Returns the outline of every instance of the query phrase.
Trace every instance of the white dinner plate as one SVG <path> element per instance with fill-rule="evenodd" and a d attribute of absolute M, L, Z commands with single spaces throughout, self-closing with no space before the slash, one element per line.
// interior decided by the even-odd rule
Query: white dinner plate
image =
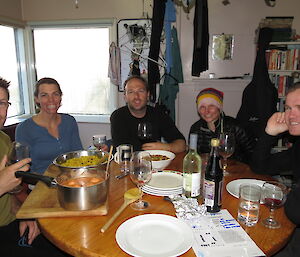
<path fill-rule="evenodd" d="M 154 172 L 151 179 L 147 185 L 148 188 L 150 188 L 162 190 L 178 190 L 182 188 L 183 184 L 183 178 L 181 173 L 177 171 L 167 170 L 162 171 Z"/>
<path fill-rule="evenodd" d="M 144 187 L 142 187 L 142 191 L 148 194 L 156 196 L 164 196 L 177 195 L 182 194 L 182 189 L 176 190 L 172 190 L 168 191 L 164 190 L 161 191 L 157 190 L 152 190 L 148 188 Z"/>
<path fill-rule="evenodd" d="M 126 221 L 119 226 L 116 233 L 116 240 L 120 248 L 125 252 L 133 256 L 140 257 L 167 257 L 178 256 L 186 252 L 191 248 L 193 241 L 193 233 L 190 227 L 185 223 L 183 221 L 169 215 L 155 214 L 147 214 L 143 215 L 137 216 Z"/>
<path fill-rule="evenodd" d="M 239 198 L 239 189 L 240 185 L 246 183 L 259 185 L 261 188 L 265 181 L 254 179 L 238 179 L 230 182 L 226 185 L 226 188 L 229 193 L 235 197 Z"/>

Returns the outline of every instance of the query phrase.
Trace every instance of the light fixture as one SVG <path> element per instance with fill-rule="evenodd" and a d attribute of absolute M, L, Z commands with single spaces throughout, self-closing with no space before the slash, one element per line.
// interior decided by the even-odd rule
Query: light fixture
<path fill-rule="evenodd" d="M 222 2 L 223 6 L 224 4 L 225 6 L 230 4 L 229 0 L 223 0 Z"/>
<path fill-rule="evenodd" d="M 79 8 L 79 0 L 75 0 L 75 7 L 78 8 Z"/>
<path fill-rule="evenodd" d="M 265 0 L 266 5 L 270 7 L 274 7 L 276 4 L 276 0 Z"/>

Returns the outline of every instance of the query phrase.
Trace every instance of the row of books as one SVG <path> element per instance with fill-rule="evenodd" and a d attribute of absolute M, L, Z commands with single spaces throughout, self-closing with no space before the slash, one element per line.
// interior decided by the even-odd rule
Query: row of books
<path fill-rule="evenodd" d="M 299 70 L 300 68 L 300 50 L 299 48 L 295 49 L 285 49 L 287 50 L 272 49 L 266 50 L 266 56 L 267 66 L 269 70 Z"/>
<path fill-rule="evenodd" d="M 278 93 L 278 97 L 280 98 L 284 97 L 289 87 L 291 87 L 294 83 L 294 78 L 290 76 L 283 76 L 276 74 L 270 74 L 270 79 L 273 84 L 274 84 L 277 89 Z"/>

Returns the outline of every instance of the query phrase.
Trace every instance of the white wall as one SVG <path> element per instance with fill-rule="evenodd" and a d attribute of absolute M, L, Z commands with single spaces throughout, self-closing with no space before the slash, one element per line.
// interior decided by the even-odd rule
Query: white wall
<path fill-rule="evenodd" d="M 277 0 L 276 7 L 268 7 L 263 0 L 230 0 L 230 4 L 226 6 L 223 5 L 221 0 L 208 0 L 209 18 L 209 23 L 210 43 L 213 34 L 233 34 L 235 41 L 233 51 L 233 60 L 216 61 L 210 58 L 209 63 L 209 70 L 201 74 L 201 78 L 208 78 L 208 73 L 215 73 L 216 77 L 231 76 L 240 76 L 246 73 L 252 74 L 253 70 L 255 55 L 255 43 L 254 45 L 255 32 L 261 19 L 267 16 L 294 16 L 293 27 L 300 33 L 300 0 Z M 180 33 L 181 53 L 183 62 L 185 82 L 197 78 L 191 76 L 191 66 L 193 42 L 193 9 L 187 20 L 187 15 L 183 13 L 181 8 L 180 19 Z M 211 57 L 211 48 L 210 55 Z"/>
<path fill-rule="evenodd" d="M 207 78 L 208 73 L 215 73 L 217 77 L 230 76 L 239 76 L 245 73 L 252 73 L 255 56 L 255 48 L 254 41 L 255 31 L 261 19 L 267 16 L 295 16 L 293 26 L 300 34 L 300 0 L 277 0 L 277 7 L 267 7 L 263 0 L 230 0 L 230 5 L 224 6 L 221 0 L 208 0 L 209 16 L 209 27 L 210 35 L 223 33 L 228 34 L 233 34 L 235 38 L 235 43 L 233 56 L 233 60 L 229 61 L 216 61 L 210 60 L 209 70 L 201 75 L 201 78 Z M 148 11 L 151 18 L 151 8 L 152 0 L 79 0 L 79 9 L 75 8 L 74 0 L 0 0 L 0 15 L 7 13 L 13 17 L 18 18 L 20 10 L 20 2 L 22 7 L 22 19 L 26 21 L 58 20 L 67 19 L 85 19 L 116 18 L 116 20 L 127 18 L 142 18 L 143 9 Z M 176 23 L 178 31 L 182 57 L 185 83 L 180 86 L 180 90 L 177 102 L 177 122 L 180 129 L 182 129 L 185 135 L 187 129 L 197 118 L 197 113 L 193 105 L 195 96 L 200 88 L 196 85 L 203 83 L 197 78 L 191 76 L 192 49 L 193 41 L 193 9 L 189 15 L 182 11 L 182 8 L 178 8 L 177 16 L 178 18 Z M 100 131 L 106 133 L 110 138 L 110 129 L 108 124 L 100 124 L 83 123 L 79 124 L 80 134 L 84 145 L 88 147 L 91 138 L 93 134 Z M 235 109 L 233 113 L 237 111 L 241 99 L 237 96 L 228 101 L 225 93 L 225 106 L 230 105 Z M 222 86 L 224 91 L 231 87 L 228 82 L 210 81 L 210 85 L 217 87 Z M 124 104 L 121 92 L 118 97 L 120 101 L 119 106 Z M 238 87 L 237 92 L 241 93 L 242 87 Z M 143 7 L 142 2 L 146 3 L 144 8 Z M 189 105 L 184 105 L 187 100 Z"/>
<path fill-rule="evenodd" d="M 1 17 L 5 17 L 10 19 L 14 19 L 19 21 L 22 20 L 22 9 L 21 0 L 0 0 L 0 15 Z"/>

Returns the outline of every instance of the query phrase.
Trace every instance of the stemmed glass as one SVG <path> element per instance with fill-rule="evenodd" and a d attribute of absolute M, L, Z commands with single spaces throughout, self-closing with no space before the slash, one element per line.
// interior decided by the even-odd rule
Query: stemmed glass
<path fill-rule="evenodd" d="M 152 124 L 149 122 L 140 122 L 138 125 L 137 130 L 137 134 L 139 139 L 141 143 L 141 144 L 150 143 L 148 142 L 153 142 L 153 140 L 152 135 L 153 137 Z"/>
<path fill-rule="evenodd" d="M 135 202 L 131 204 L 131 207 L 135 210 L 141 211 L 146 209 L 149 205 L 149 203 L 143 200 L 142 199 L 143 193 L 141 189 L 141 187 L 150 181 L 152 176 L 152 169 L 151 158 L 150 154 L 144 151 L 138 151 L 133 153 L 133 155 L 130 172 L 130 177 L 132 181 L 136 184 L 140 192 L 140 198 Z"/>
<path fill-rule="evenodd" d="M 227 175 L 228 173 L 226 170 L 228 165 L 227 163 L 227 159 L 234 153 L 235 147 L 235 138 L 233 133 L 229 132 L 224 132 L 220 134 L 219 139 L 220 140 L 219 151 L 220 157 L 221 155 L 223 159 L 222 166 L 224 175 Z"/>
<path fill-rule="evenodd" d="M 29 145 L 28 145 L 24 143 L 16 142 L 16 141 L 12 143 L 12 146 L 11 151 L 9 157 L 9 163 L 12 164 L 17 163 L 17 162 L 30 157 Z M 22 189 L 23 188 L 21 184 L 20 184 L 10 191 L 8 192 L 11 194 L 15 194 L 19 193 Z"/>
<path fill-rule="evenodd" d="M 287 194 L 287 187 L 283 184 L 279 182 L 275 181 L 268 181 L 263 184 L 262 189 L 262 198 L 266 206 L 270 207 L 270 214 L 268 218 L 262 221 L 262 222 L 266 227 L 271 228 L 273 229 L 278 228 L 281 226 L 279 222 L 275 220 L 274 215 L 274 211 L 285 203 L 286 198 Z"/>
<path fill-rule="evenodd" d="M 101 150 L 104 146 L 106 141 L 106 136 L 104 135 L 94 135 L 93 138 L 93 144 L 97 149 L 101 151 Z"/>

